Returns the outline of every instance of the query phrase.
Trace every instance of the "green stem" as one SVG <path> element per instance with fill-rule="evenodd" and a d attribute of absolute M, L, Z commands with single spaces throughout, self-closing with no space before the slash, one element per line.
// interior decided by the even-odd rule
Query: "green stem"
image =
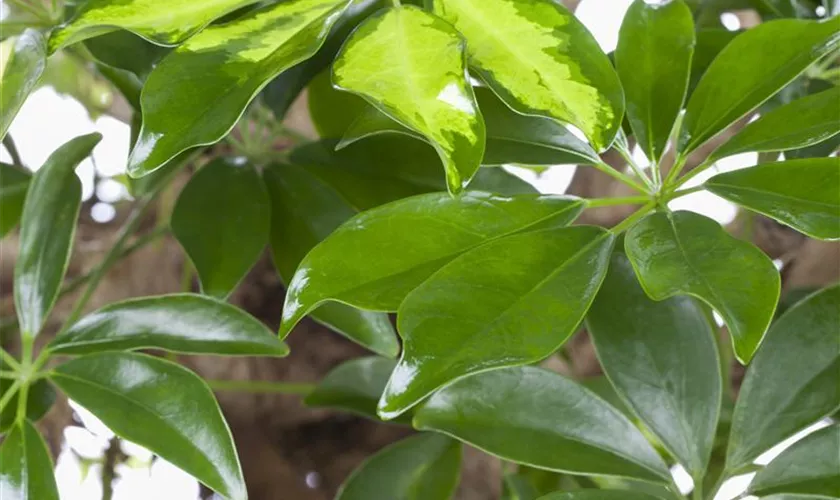
<path fill-rule="evenodd" d="M 251 380 L 208 380 L 207 382 L 211 389 L 218 391 L 225 391 L 255 393 L 269 393 L 284 394 L 307 395 L 315 389 L 316 384 L 300 383 L 291 383 Z"/>
<path fill-rule="evenodd" d="M 14 141 L 11 134 L 7 134 L 2 140 L 2 144 L 6 149 L 12 159 L 13 165 L 19 167 L 26 172 L 29 173 L 29 171 L 25 168 Z"/>
<path fill-rule="evenodd" d="M 593 165 L 597 169 L 604 173 L 629 186 L 641 193 L 647 194 L 650 192 L 646 186 L 638 182 L 633 178 L 622 173 L 602 161 Z"/>
<path fill-rule="evenodd" d="M 705 187 L 701 185 L 691 188 L 676 191 L 666 194 L 662 199 L 663 204 L 678 198 L 697 192 L 704 191 Z"/>
<path fill-rule="evenodd" d="M 76 322 L 102 279 L 110 268 L 118 261 L 126 243 L 139 225 L 146 210 L 154 197 L 153 194 L 142 198 L 133 209 L 119 233 L 116 241 L 100 263 L 91 274 L 86 288 L 81 296 L 76 302 L 71 312 L 58 335 L 62 333 Z"/>
<path fill-rule="evenodd" d="M 716 496 L 723 484 L 729 477 L 731 473 L 726 469 L 724 469 L 718 478 L 713 486 L 709 491 L 708 500 L 713 500 Z"/>
<path fill-rule="evenodd" d="M 25 421 L 29 386 L 32 371 L 32 359 L 34 347 L 34 337 L 25 333 L 21 337 L 21 371 L 23 378 L 18 399 L 18 405 L 17 409 L 16 422 L 21 423 Z"/>
<path fill-rule="evenodd" d="M 621 197 L 597 198 L 586 200 L 586 208 L 594 208 L 607 207 L 619 205 L 632 205 L 637 204 L 642 205 L 650 201 L 651 201 L 649 196 L 635 196 L 631 197 Z"/>
<path fill-rule="evenodd" d="M 637 222 L 644 217 L 656 206 L 656 202 L 651 201 L 620 223 L 612 228 L 611 231 L 615 234 L 619 234 L 633 226 Z"/>
<path fill-rule="evenodd" d="M 624 159 L 636 175 L 639 179 L 640 178 L 651 192 L 656 191 L 656 184 L 645 174 L 643 170 L 635 161 L 632 157 L 632 153 L 625 148 L 623 144 L 616 144 L 615 148 Z"/>
<path fill-rule="evenodd" d="M 18 372 L 12 371 L 0 370 L 0 378 L 11 379 L 18 379 L 20 376 Z"/>
<path fill-rule="evenodd" d="M 22 383 L 21 379 L 16 379 L 2 397 L 0 400 L 0 412 L 3 412 L 20 387 Z"/>
<path fill-rule="evenodd" d="M 392 0 L 392 3 L 395 8 L 397 8 L 401 7 L 401 3 L 400 0 Z"/>
<path fill-rule="evenodd" d="M 17 372 L 20 372 L 21 368 L 21 364 L 9 353 L 4 349 L 0 349 L 0 358 L 2 358 L 2 361 L 10 367 Z"/>

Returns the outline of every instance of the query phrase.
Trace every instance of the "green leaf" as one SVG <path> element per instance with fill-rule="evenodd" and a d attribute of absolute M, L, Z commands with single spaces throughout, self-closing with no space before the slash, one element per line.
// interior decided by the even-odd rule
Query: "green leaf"
<path fill-rule="evenodd" d="M 520 0 L 433 0 L 434 12 L 453 24 L 466 38 L 470 65 L 498 96 L 515 110 L 523 114 L 548 117 L 578 127 L 598 151 L 607 150 L 621 125 L 624 109 L 624 98 L 620 82 L 610 62 L 594 38 L 574 16 L 558 2 L 539 2 Z"/>
<path fill-rule="evenodd" d="M 793 101 L 768 113 L 748 125 L 715 151 L 707 161 L 712 161 L 745 152 L 763 152 L 784 151 L 806 147 L 823 142 L 840 133 L 840 115 L 837 108 L 840 101 L 840 86 Z"/>
<path fill-rule="evenodd" d="M 45 379 L 40 379 L 29 385 L 25 414 L 27 419 L 32 422 L 36 422 L 42 418 L 48 412 L 55 402 L 56 394 L 52 386 Z M 16 393 L 9 401 L 0 416 L 0 433 L 6 433 L 15 424 L 18 406 L 18 396 Z M 4 395 L 10 387 L 12 382 L 10 379 L 0 379 L 0 396 Z"/>
<path fill-rule="evenodd" d="M 600 162 L 600 158 L 590 146 L 576 137 L 562 125 L 553 120 L 539 117 L 521 115 L 513 111 L 489 90 L 484 88 L 475 88 L 474 91 L 485 122 L 487 133 L 486 147 L 481 165 L 494 166 L 509 164 L 539 165 L 574 164 L 591 164 Z M 421 136 L 403 126 L 375 108 L 370 107 L 350 125 L 337 147 L 340 149 L 365 138 L 384 133 L 398 133 L 424 140 Z"/>
<path fill-rule="evenodd" d="M 519 474 L 506 474 L 503 478 L 503 487 L 502 500 L 536 500 L 539 496 L 538 491 L 527 477 Z"/>
<path fill-rule="evenodd" d="M 657 163 L 666 147 L 676 120 L 681 110 L 686 95 L 695 43 L 694 25 L 691 11 L 682 0 L 651 4 L 644 0 L 635 0 L 624 17 L 615 56 L 617 70 L 625 93 L 627 116 L 637 141 L 653 163 Z"/>
<path fill-rule="evenodd" d="M 657 482 L 669 482 L 670 476 L 667 467 L 636 427 L 619 412 L 592 393 L 579 385 L 555 373 L 532 367 L 520 367 L 492 371 L 462 379 L 436 393 L 417 410 L 413 423 L 418 429 L 442 432 L 509 461 L 550 470 L 580 474 L 612 475 L 642 479 Z"/>
<path fill-rule="evenodd" d="M 810 434 L 787 449 L 769 463 L 767 467 L 759 471 L 749 486 L 750 493 L 757 495 L 765 495 L 773 493 L 793 493 L 832 496 L 840 493 L 840 435 L 840 426 L 833 425 Z"/>
<path fill-rule="evenodd" d="M 131 72 L 143 81 L 160 60 L 172 50 L 155 45 L 128 31 L 116 31 L 107 34 L 86 40 L 84 45 L 96 59 L 102 63 L 111 67 Z"/>
<path fill-rule="evenodd" d="M 24 421 L 18 425 L 8 434 L 0 447 L 0 498 L 14 500 L 58 500 L 59 496 L 53 472 L 53 466 L 46 445 L 38 432 L 30 422 Z"/>
<path fill-rule="evenodd" d="M 321 48 L 310 58 L 286 70 L 269 83 L 262 92 L 263 100 L 271 109 L 278 119 L 282 119 L 302 90 L 320 73 L 331 74 L 328 69 L 346 38 L 359 24 L 371 14 L 386 5 L 386 0 L 354 0 L 335 23 Z M 348 110 L 340 109 L 333 109 L 334 114 L 346 114 Z M 312 99 L 309 99 L 311 105 Z"/>
<path fill-rule="evenodd" d="M 94 37 L 122 29 L 130 31 L 156 44 L 163 45 L 177 45 L 200 31 L 214 20 L 241 7 L 254 3 L 257 0 L 215 0 L 211 2 L 196 2 L 192 0 L 121 0 L 117 2 L 113 0 L 87 0 L 76 11 L 72 19 L 51 33 L 49 44 L 50 53 L 75 43 Z"/>
<path fill-rule="evenodd" d="M 724 28 L 714 28 L 710 29 L 701 29 L 696 32 L 696 42 L 692 61 L 691 74 L 689 84 L 689 95 L 693 94 L 699 82 L 714 60 L 723 49 L 727 45 L 736 37 L 741 33 L 737 31 L 730 31 Z"/>
<path fill-rule="evenodd" d="M 327 138 L 340 138 L 357 119 L 361 113 L 370 110 L 392 123 L 397 123 L 366 103 L 364 99 L 353 93 L 339 90 L 333 87 L 331 80 L 331 71 L 327 70 L 316 76 L 307 88 L 307 100 L 310 117 L 319 136 Z"/>
<path fill-rule="evenodd" d="M 772 495 L 760 498 L 763 500 L 836 500 L 836 497 L 829 497 L 818 495 L 785 494 L 778 494 L 776 495 Z"/>
<path fill-rule="evenodd" d="M 840 239 L 840 158 L 826 158 L 804 159 L 758 165 L 754 167 L 720 174 L 707 181 L 704 186 L 710 191 L 728 200 L 777 220 L 813 238 L 829 240 Z"/>
<path fill-rule="evenodd" d="M 451 498 L 458 483 L 461 457 L 461 446 L 456 442 L 444 436 L 429 433 L 425 433 L 405 439 L 382 450 L 367 460 L 351 474 L 336 496 L 336 500 L 369 500 L 381 498 L 391 500 L 413 500 L 426 499 L 445 500 Z"/>
<path fill-rule="evenodd" d="M 537 500 L 661 500 L 657 497 L 639 492 L 620 490 L 593 490 L 580 490 L 572 492 L 557 492 L 540 498 Z"/>
<path fill-rule="evenodd" d="M 463 254 L 442 267 L 408 295 L 399 307 L 397 328 L 403 339 L 402 356 L 379 403 L 379 415 L 386 419 L 395 417 L 416 404 L 435 390 L 461 377 L 491 369 L 533 363 L 550 355 L 573 334 L 585 315 L 605 275 L 614 239 L 610 233 L 593 225 L 537 230 L 499 238 Z"/>
<path fill-rule="evenodd" d="M 323 302 L 332 300 L 371 310 L 396 311 L 407 294 L 444 265 L 463 253 L 492 239 L 543 223 L 565 225 L 575 219 L 583 207 L 581 200 L 557 196 L 524 195 L 513 197 L 503 197 L 481 192 L 468 192 L 454 198 L 445 193 L 433 193 L 400 200 L 360 214 L 338 228 L 303 259 L 290 283 L 286 299 L 280 331 L 283 338 L 301 318 Z"/>
<path fill-rule="evenodd" d="M 200 295 L 186 294 L 174 294 L 134 299 L 110 304 L 84 317 L 50 343 L 50 351 L 63 354 L 79 354 L 140 349 L 161 349 L 169 351 L 194 354 L 246 355 L 253 356 L 286 356 L 290 351 L 275 335 L 260 322 L 242 310 L 224 302 Z"/>
<path fill-rule="evenodd" d="M 171 216 L 171 227 L 174 235 L 189 256 L 197 271 L 203 293 L 223 299 L 231 293 L 258 259 L 269 239 L 270 221 L 270 202 L 263 182 L 253 165 L 240 159 L 217 158 L 192 177 L 180 194 Z"/>
<path fill-rule="evenodd" d="M 840 353 L 838 349 L 837 326 L 840 322 L 840 285 L 836 285 L 814 294 L 791 308 L 773 325 L 746 374 L 734 411 L 727 455 L 727 469 L 732 471 L 749 464 L 759 455 L 790 436 L 836 411 L 840 406 Z"/>
<path fill-rule="evenodd" d="M 247 494 L 243 477 L 230 432 L 210 389 L 200 378 L 180 365 L 142 354 L 112 352 L 87 355 L 59 365 L 50 372 L 50 378 L 72 399 L 96 416 L 117 435 L 142 446 L 187 472 L 216 492 L 233 500 L 246 500 Z"/>
<path fill-rule="evenodd" d="M 151 73 L 146 81 L 141 98 L 143 122 L 139 138 L 129 157 L 129 174 L 134 177 L 143 176 L 161 167 L 178 154 L 195 146 L 212 144 L 224 137 L 234 125 L 250 102 L 271 79 L 286 69 L 314 54 L 322 44 L 331 26 L 348 4 L 348 0 L 292 0 L 268 5 L 227 23 L 209 27 L 191 38 L 163 59 Z M 236 50 L 230 49 L 235 42 Z"/>
<path fill-rule="evenodd" d="M 761 104 L 794 79 L 814 62 L 833 49 L 840 40 L 840 16 L 822 22 L 786 19 L 766 22 L 739 35 L 723 49 L 710 66 L 699 83 L 688 103 L 681 129 L 678 150 L 683 157 Z M 775 50 L 766 50 L 771 45 Z"/>
<path fill-rule="evenodd" d="M 15 267 L 14 288 L 15 305 L 22 335 L 34 336 L 39 333 L 57 297 L 69 261 L 81 200 L 81 183 L 75 173 L 75 167 L 90 154 L 102 137 L 98 132 L 73 139 L 52 153 L 43 166 L 36 171 L 29 185 L 21 219 L 19 254 Z"/>
<path fill-rule="evenodd" d="M 453 193 L 460 192 L 478 170 L 485 146 L 485 130 L 483 121 L 467 78 L 463 38 L 449 24 L 419 8 L 408 6 L 384 10 L 365 21 L 344 44 L 333 66 L 333 82 L 340 88 L 362 96 L 382 111 L 409 128 L 422 134 L 436 149 L 444 165 L 449 190 Z"/>
<path fill-rule="evenodd" d="M 5 163 L 0 162 L 0 238 L 2 238 L 18 224 L 23 210 L 27 189 L 31 179 L 31 174 L 21 169 Z"/>
<path fill-rule="evenodd" d="M 728 326 L 737 357 L 744 365 L 751 359 L 773 317 L 780 292 L 780 276 L 772 262 L 764 253 L 750 243 L 732 237 L 716 222 L 696 213 L 681 211 L 673 213 L 654 213 L 629 230 L 625 243 L 627 253 L 646 293 L 655 300 L 659 301 L 678 295 L 691 295 L 703 300 L 719 313 Z"/>
<path fill-rule="evenodd" d="M 394 360 L 375 356 L 355 359 L 346 362 L 333 369 L 323 378 L 314 391 L 307 395 L 304 401 L 307 406 L 335 409 L 345 411 L 379 421 L 376 411 L 376 405 L 396 364 Z"/>
<path fill-rule="evenodd" d="M 274 263 L 283 282 L 288 285 L 293 282 L 294 271 L 310 250 L 356 213 L 336 191 L 306 168 L 296 165 L 277 164 L 264 170 L 264 177 L 271 200 L 271 246 Z M 387 315 L 382 313 L 355 309 L 345 304 L 330 303 L 324 304 L 312 313 L 313 318 L 372 351 L 391 358 L 396 357 L 399 351 L 399 346 L 394 329 Z M 281 339 L 290 333 L 290 329 L 281 329 Z"/>
<path fill-rule="evenodd" d="M 588 313 L 586 323 L 602 367 L 616 389 L 674 457 L 696 478 L 702 477 L 710 458 L 722 399 L 722 382 L 720 370 L 712 370 L 720 364 L 714 332 L 704 310 L 690 297 L 680 296 L 657 302 L 650 299 L 639 284 L 629 260 L 623 251 L 616 251 L 612 256 L 608 273 Z"/>
<path fill-rule="evenodd" d="M 0 68 L 0 84 L 3 90 L 0 94 L 0 140 L 4 137 L 14 118 L 28 96 L 36 86 L 46 66 L 46 42 L 39 32 L 33 29 L 27 29 L 17 39 L 4 67 Z"/>

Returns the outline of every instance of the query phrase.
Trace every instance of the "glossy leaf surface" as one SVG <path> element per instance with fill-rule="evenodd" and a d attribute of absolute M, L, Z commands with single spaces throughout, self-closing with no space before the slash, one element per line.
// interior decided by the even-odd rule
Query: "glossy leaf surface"
<path fill-rule="evenodd" d="M 0 162 L 0 239 L 4 236 L 18 224 L 21 216 L 31 175 L 21 169 L 5 163 Z"/>
<path fill-rule="evenodd" d="M 254 3 L 257 0 L 215 0 L 211 2 L 196 2 L 192 0 L 124 0 L 117 2 L 110 0 L 88 0 L 77 9 L 73 18 L 51 34 L 49 44 L 51 53 L 59 49 L 86 39 L 121 29 L 129 30 L 156 44 L 173 45 L 180 43 L 197 33 L 214 20 L 238 8 Z"/>
<path fill-rule="evenodd" d="M 14 427 L 5 438 L 0 447 L 0 498 L 14 500 L 58 500 L 59 496 L 53 472 L 53 466 L 46 445 L 35 427 L 30 422 L 26 421 Z"/>
<path fill-rule="evenodd" d="M 53 352 L 65 354 L 83 354 L 107 351 L 145 349 L 153 348 L 182 353 L 266 356 L 286 356 L 290 351 L 270 330 L 259 321 L 240 309 L 224 302 L 204 296 L 191 294 L 175 294 L 133 299 L 110 304 L 84 317 L 64 333 L 53 340 L 49 346 Z"/>
<path fill-rule="evenodd" d="M 763 496 L 772 493 L 793 493 L 832 496 L 840 493 L 840 427 L 835 424 L 812 433 L 794 444 L 783 452 L 755 476 L 749 487 L 750 493 Z"/>
<path fill-rule="evenodd" d="M 709 67 L 689 100 L 681 129 L 678 148 L 682 155 L 686 155 L 761 104 L 804 71 L 810 65 L 834 48 L 840 40 L 840 16 L 822 22 L 786 19 L 766 22 L 741 34 L 725 47 Z M 766 50 L 771 45 L 775 50 Z"/>
<path fill-rule="evenodd" d="M 691 11 L 682 0 L 675 0 L 664 3 L 652 4 L 643 0 L 635 0 L 626 13 L 620 30 L 619 41 L 615 54 L 616 65 L 626 97 L 626 112 L 637 142 L 654 164 L 660 158 L 667 144 L 686 95 L 695 43 L 694 25 Z"/>
<path fill-rule="evenodd" d="M 340 90 L 333 87 L 331 79 L 331 71 L 326 70 L 313 78 L 307 89 L 307 101 L 309 114 L 315 129 L 320 137 L 329 138 L 341 138 L 352 124 L 358 119 L 360 114 L 368 110 L 374 111 L 383 116 L 391 123 L 397 123 L 371 106 L 361 97 L 350 92 Z"/>
<path fill-rule="evenodd" d="M 348 0 L 292 0 L 268 5 L 227 23 L 209 27 L 177 48 L 160 62 L 146 80 L 141 98 L 143 121 L 141 132 L 129 158 L 129 174 L 135 177 L 143 176 L 159 168 L 181 152 L 196 146 L 214 143 L 228 133 L 256 94 L 276 75 L 313 54 L 318 50 L 332 25 L 348 4 Z"/>
<path fill-rule="evenodd" d="M 611 490 L 584 490 L 569 492 L 558 492 L 538 498 L 538 500 L 659 500 L 658 498 L 645 493 L 629 491 Z"/>
<path fill-rule="evenodd" d="M 704 184 L 708 190 L 728 200 L 770 217 L 814 238 L 833 240 L 840 239 L 840 157 L 795 160 L 767 164 L 717 175 Z"/>
<path fill-rule="evenodd" d="M 270 226 L 270 201 L 260 176 L 252 164 L 236 159 L 218 158 L 202 168 L 192 177 L 180 194 L 171 216 L 171 227 L 174 235 L 189 256 L 197 271 L 203 293 L 222 299 L 230 294 L 257 260 L 268 242 Z"/>
<path fill-rule="evenodd" d="M 48 412 L 55 402 L 56 394 L 52 386 L 45 379 L 39 379 L 30 385 L 28 389 L 26 412 L 26 419 L 32 422 L 36 422 L 42 418 Z M 0 433 L 5 433 L 15 424 L 18 406 L 18 393 L 12 397 L 0 415 Z M 4 395 L 7 391 L 12 382 L 10 379 L 0 379 L 0 396 Z"/>
<path fill-rule="evenodd" d="M 776 444 L 840 408 L 840 350 L 838 346 L 837 326 L 840 322 L 840 286 L 835 285 L 810 296 L 787 311 L 770 329 L 761 348 L 747 371 L 734 411 L 727 457 L 727 466 L 731 471 L 748 464 L 759 455 Z"/>
<path fill-rule="evenodd" d="M 457 28 L 466 37 L 470 65 L 501 99 L 521 114 L 544 116 L 577 126 L 599 152 L 608 148 L 620 127 L 624 111 L 623 94 L 620 82 L 610 62 L 594 38 L 574 16 L 558 2 L 536 2 L 529 0 L 433 0 L 434 11 Z"/>
<path fill-rule="evenodd" d="M 456 193 L 464 189 L 479 167 L 485 145 L 485 127 L 467 78 L 463 38 L 449 24 L 419 8 L 407 6 L 384 10 L 365 21 L 346 42 L 333 65 L 333 81 L 338 87 L 361 95 L 383 112 L 428 139 L 438 152 L 447 175 L 447 184 L 451 192 Z"/>
<path fill-rule="evenodd" d="M 673 213 L 658 213 L 648 216 L 628 231 L 625 243 L 627 253 L 646 293 L 655 300 L 662 300 L 679 295 L 692 295 L 706 302 L 720 314 L 729 328 L 737 358 L 743 363 L 748 363 L 761 341 L 774 313 L 780 292 L 780 276 L 771 260 L 762 252 L 751 244 L 732 237 L 716 222 L 696 213 L 680 211 Z"/>
<path fill-rule="evenodd" d="M 171 49 L 155 45 L 128 31 L 117 31 L 86 40 L 84 45 L 97 60 L 109 66 L 130 72 L 137 76 L 141 81 L 145 79 L 159 61 L 172 50 Z"/>
<path fill-rule="evenodd" d="M 711 160 L 718 159 L 745 152 L 760 152 L 783 151 L 811 146 L 824 141 L 840 133 L 840 86 L 799 99 L 771 111 L 745 127 L 712 154 Z"/>
<path fill-rule="evenodd" d="M 382 450 L 367 460 L 349 477 L 336 496 L 336 500 L 368 500 L 379 498 L 392 500 L 447 499 L 451 498 L 457 485 L 460 470 L 461 452 L 461 445 L 448 437 L 431 433 L 423 433 L 403 440 Z"/>
<path fill-rule="evenodd" d="M 674 457 L 695 477 L 702 477 L 711 454 L 721 404 L 722 382 L 720 371 L 715 369 L 720 363 L 713 329 L 705 313 L 693 298 L 684 296 L 674 297 L 658 302 L 649 298 L 639 284 L 630 262 L 623 251 L 616 251 L 612 256 L 608 273 L 587 316 L 586 324 L 602 367 L 617 390 Z"/>
<path fill-rule="evenodd" d="M 90 154 L 102 136 L 96 133 L 74 138 L 57 149 L 35 173 L 29 185 L 21 219 L 19 254 L 15 267 L 14 288 L 15 305 L 22 334 L 33 336 L 39 333 L 57 297 L 69 261 L 81 200 L 81 183 L 75 173 L 75 167 Z"/>
<path fill-rule="evenodd" d="M 415 428 L 446 433 L 506 460 L 550 470 L 574 473 L 622 476 L 660 482 L 669 480 L 668 469 L 654 450 L 632 423 L 605 402 L 586 389 L 555 373 L 532 367 L 520 367 L 492 371 L 462 379 L 436 393 L 417 410 L 414 420 Z"/>
<path fill-rule="evenodd" d="M 378 401 L 396 364 L 395 360 L 379 357 L 367 357 L 350 360 L 332 370 L 323 378 L 314 391 L 307 395 L 304 401 L 308 406 L 330 408 L 346 411 L 377 420 L 376 407 Z"/>
<path fill-rule="evenodd" d="M 724 47 L 741 33 L 736 31 L 731 31 L 722 27 L 717 28 L 705 29 L 699 29 L 696 33 L 695 49 L 693 53 L 691 74 L 689 84 L 689 95 L 692 94 L 698 83 L 714 60 Z"/>
<path fill-rule="evenodd" d="M 218 493 L 232 500 L 246 500 L 247 494 L 241 470 L 229 429 L 209 388 L 200 378 L 180 365 L 142 354 L 113 352 L 83 356 L 57 366 L 50 374 L 51 380 L 76 402 L 96 416 L 119 436 L 142 446 L 187 472 Z"/>
<path fill-rule="evenodd" d="M 464 252 L 494 238 L 518 231 L 542 222 L 562 225 L 573 221 L 583 208 L 580 200 L 555 196 L 522 195 L 515 197 L 503 197 L 481 192 L 468 192 L 454 198 L 445 193 L 433 193 L 400 200 L 360 214 L 341 226 L 304 258 L 291 282 L 284 307 L 281 337 L 286 335 L 300 318 L 325 301 L 333 300 L 372 310 L 396 311 L 406 295 L 442 266 Z"/>
<path fill-rule="evenodd" d="M 298 165 L 272 165 L 263 172 L 271 201 L 271 246 L 274 263 L 284 284 L 292 283 L 295 270 L 307 253 L 356 212 L 332 187 L 308 169 Z M 326 303 L 311 312 L 314 319 L 325 324 L 372 351 L 393 358 L 399 353 L 399 346 L 393 326 L 386 314 L 356 309 L 341 303 Z M 281 329 L 281 337 L 287 336 L 291 329 Z M 287 294 L 292 294 L 290 286 Z"/>
<path fill-rule="evenodd" d="M 379 404 L 378 413 L 384 418 L 392 418 L 414 405 L 433 391 L 456 379 L 489 369 L 533 363 L 551 354 L 575 331 L 592 301 L 605 275 L 614 238 L 602 229 L 590 225 L 530 231 L 498 239 L 465 253 L 441 268 L 408 295 L 399 307 L 398 330 L 403 339 L 403 353 Z"/>
<path fill-rule="evenodd" d="M 0 93 L 0 140 L 4 137 L 14 118 L 28 96 L 34 89 L 42 75 L 46 66 L 46 42 L 41 34 L 33 29 L 27 29 L 17 38 L 11 53 L 3 68 L 0 68 L 0 85 L 3 89 Z"/>

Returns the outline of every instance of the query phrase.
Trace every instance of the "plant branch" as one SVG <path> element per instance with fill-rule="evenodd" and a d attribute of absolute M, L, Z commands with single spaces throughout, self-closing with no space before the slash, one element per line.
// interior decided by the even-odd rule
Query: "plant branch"
<path fill-rule="evenodd" d="M 651 201 L 628 217 L 610 230 L 615 234 L 619 234 L 633 226 L 637 222 L 648 214 L 656 205 L 656 201 Z"/>
<path fill-rule="evenodd" d="M 207 380 L 209 387 L 215 391 L 223 391 L 253 393 L 268 393 L 283 394 L 306 395 L 315 390 L 316 384 L 304 383 L 290 383 L 254 380 Z"/>
<path fill-rule="evenodd" d="M 649 196 L 635 196 L 631 197 L 619 197 L 597 198 L 586 200 L 586 208 L 594 208 L 607 207 L 621 205 L 642 205 L 652 200 Z"/>
<path fill-rule="evenodd" d="M 21 379 L 16 379 L 12 384 L 7 390 L 0 400 L 0 412 L 3 412 L 11 400 L 18 391 L 22 383 Z"/>
<path fill-rule="evenodd" d="M 656 190 L 656 184 L 645 174 L 643 170 L 635 161 L 632 157 L 632 153 L 624 146 L 626 145 L 616 140 L 615 149 L 621 155 L 636 175 L 639 179 L 640 178 L 651 192 Z"/>
<path fill-rule="evenodd" d="M 14 166 L 19 167 L 28 173 L 29 172 L 25 168 L 14 141 L 11 135 L 7 133 L 5 137 L 2 139 L 2 143 L 4 147 L 5 147 L 11 158 Z"/>
<path fill-rule="evenodd" d="M 0 349 L 0 359 L 6 364 L 18 373 L 21 369 L 21 364 L 9 353 L 4 349 Z"/>
<path fill-rule="evenodd" d="M 599 162 L 592 165 L 597 169 L 602 172 L 631 187 L 637 191 L 646 194 L 650 192 L 648 188 L 644 185 L 635 180 L 635 179 L 620 172 L 604 162 Z"/>

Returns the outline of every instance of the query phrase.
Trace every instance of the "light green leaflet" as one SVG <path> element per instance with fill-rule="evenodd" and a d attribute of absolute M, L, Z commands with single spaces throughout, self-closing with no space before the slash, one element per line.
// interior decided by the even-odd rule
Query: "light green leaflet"
<path fill-rule="evenodd" d="M 714 152 L 710 157 L 710 161 L 745 152 L 759 152 L 782 151 L 807 147 L 823 142 L 840 133 L 840 86 L 793 101 L 770 112 L 751 123 Z"/>
<path fill-rule="evenodd" d="M 81 5 L 73 19 L 53 32 L 49 42 L 50 53 L 74 43 L 120 29 L 130 30 L 154 43 L 164 45 L 176 45 L 198 32 L 212 21 L 240 7 L 255 3 L 255 0 L 89 0 Z"/>
<path fill-rule="evenodd" d="M 27 420 L 14 427 L 8 434 L 0 447 L 0 497 L 4 500 L 58 500 L 58 493 L 53 472 L 53 466 L 46 445 L 36 428 Z"/>
<path fill-rule="evenodd" d="M 406 6 L 383 11 L 363 23 L 346 42 L 333 65 L 333 82 L 339 87 L 363 96 L 382 111 L 402 124 L 420 133 L 434 145 L 444 165 L 449 191 L 456 193 L 464 189 L 479 167 L 485 146 L 485 127 L 467 78 L 463 38 L 446 22 L 416 7 Z"/>
<path fill-rule="evenodd" d="M 598 152 L 609 148 L 621 124 L 624 110 L 624 97 L 620 82 L 610 62 L 593 37 L 572 13 L 555 1 L 513 0 L 433 0 L 434 12 L 453 24 L 466 38 L 470 64 L 495 92 L 509 105 L 521 113 L 548 117 L 579 127 Z"/>
<path fill-rule="evenodd" d="M 0 67 L 0 122 L 0 140 L 4 137 L 12 121 L 30 92 L 34 89 L 46 66 L 46 42 L 40 33 L 32 29 L 27 29 L 15 42 L 14 47 L 5 67 Z"/>
<path fill-rule="evenodd" d="M 787 19 L 766 22 L 739 35 L 720 52 L 699 82 L 687 105 L 677 149 L 683 157 L 771 97 L 800 74 L 814 62 L 837 46 L 840 41 L 840 16 L 822 22 Z"/>
<path fill-rule="evenodd" d="M 331 27 L 347 6 L 349 0 L 293 0 L 269 5 L 225 24 L 211 26 L 189 40 L 164 58 L 148 77 L 141 96 L 143 115 L 142 129 L 129 159 L 129 175 L 139 177 L 158 169 L 180 153 L 195 146 L 211 144 L 222 138 L 236 122 L 255 95 L 276 75 L 314 54 L 322 44 Z"/>
<path fill-rule="evenodd" d="M 695 32 L 691 11 L 682 0 L 654 3 L 643 0 L 635 0 L 625 16 L 621 28 L 618 46 L 615 53 L 616 66 L 626 95 L 627 116 L 637 141 L 653 163 L 656 163 L 665 149 L 675 122 L 681 110 L 686 94 L 695 42 Z"/>

